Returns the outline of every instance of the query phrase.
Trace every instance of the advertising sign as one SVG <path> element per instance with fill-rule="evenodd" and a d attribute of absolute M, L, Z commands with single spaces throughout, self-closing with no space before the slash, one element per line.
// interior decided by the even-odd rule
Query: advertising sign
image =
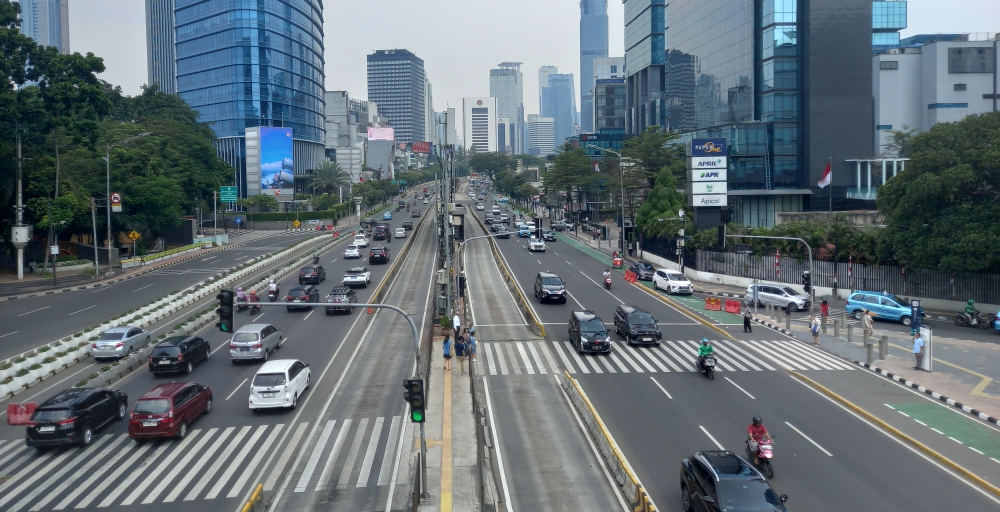
<path fill-rule="evenodd" d="M 688 168 L 696 170 L 699 169 L 725 169 L 728 165 L 727 157 L 723 156 L 718 156 L 714 157 L 690 157 L 688 160 Z"/>
<path fill-rule="evenodd" d="M 690 156 L 726 156 L 726 138 L 712 138 L 710 139 L 693 139 L 690 141 L 689 152 Z"/>
<path fill-rule="evenodd" d="M 417 153 L 430 154 L 430 142 L 412 142 L 412 152 Z"/>
<path fill-rule="evenodd" d="M 112 210 L 114 212 L 122 212 L 122 202 L 120 193 L 116 192 L 113 192 L 110 197 Z"/>
<path fill-rule="evenodd" d="M 726 194 L 728 191 L 726 182 L 690 182 L 690 194 L 698 195 L 701 194 Z"/>
<path fill-rule="evenodd" d="M 693 194 L 689 196 L 691 199 L 691 204 L 696 207 L 709 207 L 728 206 L 727 200 L 728 196 L 724 194 L 712 195 L 695 195 Z"/>
<path fill-rule="evenodd" d="M 280 196 L 283 191 L 290 200 L 293 190 L 293 146 L 292 129 L 284 127 L 260 127 L 260 180 L 262 193 L 272 191 L 275 196 Z"/>
<path fill-rule="evenodd" d="M 727 169 L 714 169 L 698 170 L 692 169 L 690 172 L 689 181 L 695 182 L 714 181 L 727 181 Z"/>
<path fill-rule="evenodd" d="M 390 127 L 369 127 L 367 130 L 367 136 L 369 141 L 376 140 L 391 141 L 395 141 L 394 133 L 394 129 Z"/>

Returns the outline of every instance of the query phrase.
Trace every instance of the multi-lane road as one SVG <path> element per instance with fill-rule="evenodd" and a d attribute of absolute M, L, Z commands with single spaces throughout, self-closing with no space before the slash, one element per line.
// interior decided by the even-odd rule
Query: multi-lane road
<path fill-rule="evenodd" d="M 578 379 L 659 510 L 681 510 L 679 476 L 681 461 L 699 450 L 727 449 L 743 455 L 747 425 L 759 414 L 776 439 L 774 489 L 790 496 L 788 507 L 799 510 L 938 510 L 952 507 L 956 496 L 963 496 L 964 505 L 979 510 L 996 509 L 1000 502 L 921 453 L 901 443 L 855 414 L 791 377 L 788 370 L 824 377 L 824 381 L 847 383 L 853 388 L 875 392 L 890 384 L 820 350 L 760 327 L 751 334 L 709 326 L 644 290 L 625 282 L 617 271 L 611 291 L 604 290 L 601 273 L 610 266 L 607 258 L 561 235 L 544 253 L 527 251 L 527 238 L 497 239 L 504 258 L 547 333 L 545 340 L 526 336 L 519 340 L 483 341 L 480 350 L 480 366 L 492 390 L 503 389 L 527 377 L 547 377 L 565 370 Z M 664 335 L 661 347 L 630 348 L 613 330 L 613 313 L 619 304 L 640 304 L 656 318 Z M 572 310 L 592 310 L 606 322 L 614 344 L 611 355 L 578 355 L 568 342 L 567 322 Z M 534 277 L 541 270 L 555 272 L 566 282 L 569 298 L 566 304 L 540 304 L 532 296 Z M 720 355 L 717 379 L 710 381 L 694 370 L 698 342 L 704 338 L 711 339 Z M 978 456 L 967 449 L 953 457 L 960 463 Z M 579 454 L 563 457 L 556 465 L 577 465 Z M 498 427 L 501 446 L 513 438 Z M 934 448 L 951 450 L 946 439 Z M 528 503 L 514 509 L 532 509 Z M 564 428 L 577 428 L 570 420 Z"/>
<path fill-rule="evenodd" d="M 239 510 L 258 482 L 278 501 L 278 510 L 385 510 L 401 508 L 408 483 L 409 432 L 399 383 L 413 372 L 413 342 L 402 318 L 387 310 L 370 316 L 362 307 L 349 314 L 326 315 L 322 306 L 302 312 L 269 307 L 254 316 L 239 313 L 236 326 L 251 322 L 271 324 L 281 329 L 285 341 L 270 359 L 298 359 L 310 365 L 312 385 L 295 409 L 252 414 L 248 407 L 249 383 L 261 363 L 233 364 L 228 360 L 229 337 L 210 326 L 196 333 L 211 343 L 212 358 L 197 365 L 191 375 L 152 376 L 144 366 L 112 386 L 128 393 L 130 403 L 160 382 L 193 381 L 211 387 L 214 395 L 214 410 L 194 421 L 186 438 L 136 444 L 127 437 L 126 422 L 114 423 L 99 431 L 92 445 L 39 452 L 24 445 L 24 426 L 0 426 L 0 511 L 121 508 L 129 510 L 144 504 L 152 510 Z M 416 238 L 405 266 L 390 286 L 386 302 L 403 305 L 421 323 L 433 271 L 433 222 L 427 222 L 417 231 L 407 232 Z M 390 265 L 371 265 L 365 260 L 343 260 L 343 242 L 321 255 L 321 262 L 327 269 L 328 279 L 319 286 L 322 296 L 339 283 L 345 269 L 363 264 L 373 271 L 371 285 L 357 290 L 359 301 L 365 302 L 383 280 Z M 52 380 L 27 393 L 43 398 L 70 384 Z M 283 291 L 297 284 L 294 273 L 279 282 Z M 404 240 L 388 244 L 394 263 Z M 391 220 L 392 227 L 412 218 Z"/>

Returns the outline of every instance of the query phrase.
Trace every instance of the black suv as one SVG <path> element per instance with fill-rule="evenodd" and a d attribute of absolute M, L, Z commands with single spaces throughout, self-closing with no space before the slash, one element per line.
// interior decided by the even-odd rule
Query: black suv
<path fill-rule="evenodd" d="M 372 239 L 375 240 L 385 240 L 387 237 L 387 230 L 380 227 L 375 229 Z"/>
<path fill-rule="evenodd" d="M 149 371 L 155 375 L 165 372 L 173 372 L 182 371 L 187 374 L 192 373 L 195 363 L 210 359 L 211 348 L 208 342 L 200 337 L 188 336 L 173 336 L 165 339 L 154 346 L 148 358 Z"/>
<path fill-rule="evenodd" d="M 93 439 L 94 431 L 111 422 L 125 419 L 128 411 L 128 397 L 123 391 L 100 388 L 71 388 L 62 391 L 39 405 L 33 414 L 26 430 L 26 445 L 42 450 L 50 446 L 77 444 L 84 446 L 89 445 Z"/>
<path fill-rule="evenodd" d="M 652 281 L 655 269 L 650 263 L 639 261 L 638 262 L 634 262 L 629 265 L 629 270 L 635 274 L 638 280 L 643 280 Z"/>
<path fill-rule="evenodd" d="M 600 353 L 609 354 L 612 349 L 611 341 L 603 322 L 593 311 L 585 310 L 581 311 L 572 311 L 568 326 L 570 341 L 577 347 L 578 353 Z"/>
<path fill-rule="evenodd" d="M 403 221 L 400 226 L 406 230 L 413 230 L 413 225 L 412 221 Z"/>
<path fill-rule="evenodd" d="M 373 264 L 377 262 L 382 263 L 389 263 L 390 259 L 390 255 L 388 249 L 382 246 L 378 246 L 370 249 L 369 256 L 369 262 Z"/>
<path fill-rule="evenodd" d="M 309 285 L 304 286 L 296 286 L 291 288 L 285 298 L 287 310 L 291 311 L 292 309 L 301 308 L 311 309 L 312 306 L 306 305 L 309 303 L 319 303 L 319 292 L 316 287 Z"/>
<path fill-rule="evenodd" d="M 344 306 L 348 304 L 357 303 L 358 301 L 356 292 L 352 288 L 345 286 L 337 286 L 325 297 L 327 305 L 324 312 L 329 315 L 339 311 L 352 313 L 355 308 Z M 332 304 L 342 304 L 335 306 Z"/>
<path fill-rule="evenodd" d="M 542 235 L 542 239 L 545 241 L 553 241 L 551 242 L 557 241 L 557 238 L 555 234 L 552 230 L 546 230 L 548 231 L 543 231 Z"/>
<path fill-rule="evenodd" d="M 302 268 L 299 273 L 298 281 L 300 285 L 310 283 L 318 284 L 322 281 L 326 279 L 326 270 L 320 265 L 309 265 Z"/>
<path fill-rule="evenodd" d="M 565 287 L 564 283 L 559 276 L 551 272 L 544 271 L 537 273 L 534 284 L 534 295 L 542 304 L 547 300 L 560 301 L 565 304 L 567 300 Z"/>
<path fill-rule="evenodd" d="M 714 512 L 719 510 L 734 511 L 785 511 L 784 503 L 788 500 L 787 494 L 777 495 L 762 475 L 745 460 L 730 451 L 705 451 L 695 453 L 693 457 L 682 461 L 680 476 L 682 506 L 685 511 Z"/>
<path fill-rule="evenodd" d="M 660 345 L 662 338 L 662 334 L 653 317 L 641 306 L 633 305 L 620 305 L 616 310 L 614 318 L 615 332 L 623 336 L 628 344 L 641 344 Z"/>

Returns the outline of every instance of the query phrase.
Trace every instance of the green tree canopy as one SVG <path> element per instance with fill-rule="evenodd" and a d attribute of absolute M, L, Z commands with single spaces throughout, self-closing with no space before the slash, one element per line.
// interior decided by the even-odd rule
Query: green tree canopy
<path fill-rule="evenodd" d="M 491 180 L 494 180 L 496 173 L 506 169 L 512 169 L 516 166 L 516 162 L 508 155 L 496 152 L 481 153 L 472 154 L 466 158 L 466 163 L 472 168 L 474 172 L 487 174 Z"/>
<path fill-rule="evenodd" d="M 645 179 L 645 187 L 652 188 L 660 173 L 664 167 L 669 167 L 683 186 L 685 162 L 684 147 L 675 142 L 680 136 L 676 133 L 662 131 L 661 127 L 653 125 L 648 127 L 640 134 L 625 141 L 621 152 L 623 160 L 632 164 L 625 165 L 626 181 L 640 182 Z"/>
<path fill-rule="evenodd" d="M 324 191 L 328 197 L 336 190 L 340 187 L 349 186 L 351 182 L 350 177 L 346 171 L 344 171 L 338 163 L 326 160 L 320 163 L 317 169 L 313 170 L 313 176 L 310 183 L 315 187 Z"/>
<path fill-rule="evenodd" d="M 575 194 L 581 191 L 589 191 L 595 179 L 603 178 L 593 171 L 593 165 L 590 158 L 582 149 L 574 148 L 567 142 L 559 150 L 549 171 L 542 176 L 542 181 L 546 189 L 550 192 L 564 192 L 568 206 Z"/>
<path fill-rule="evenodd" d="M 684 194 L 678 192 L 676 178 L 669 167 L 663 167 L 655 181 L 655 185 L 649 193 L 636 215 L 636 226 L 644 235 L 654 237 L 674 233 L 684 224 L 680 221 L 660 220 L 678 218 L 678 211 L 687 209 Z"/>

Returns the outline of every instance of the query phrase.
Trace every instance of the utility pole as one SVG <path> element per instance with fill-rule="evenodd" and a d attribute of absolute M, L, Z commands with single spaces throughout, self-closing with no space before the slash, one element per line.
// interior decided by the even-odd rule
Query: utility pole
<path fill-rule="evenodd" d="M 107 236 L 108 258 L 108 272 L 110 276 L 111 262 L 110 252 L 112 248 L 112 228 L 111 219 L 112 205 L 110 187 L 110 149 L 152 134 L 151 132 L 144 132 L 142 133 L 117 142 L 106 144 L 106 155 L 104 159 L 106 163 L 106 179 L 107 219 Z M 98 256 L 95 253 L 95 258 Z"/>
<path fill-rule="evenodd" d="M 96 209 L 96 204 L 95 199 L 91 197 L 92 226 L 93 230 L 93 238 L 94 260 L 95 279 L 99 279 L 98 248 L 97 244 Z"/>
<path fill-rule="evenodd" d="M 22 140 L 21 138 L 23 129 L 18 122 L 16 129 L 17 149 L 16 147 L 17 173 L 16 214 L 15 226 L 12 230 L 13 243 L 17 250 L 17 280 L 23 280 L 24 257 L 24 249 L 30 240 L 30 230 L 23 222 L 23 192 L 22 153 Z"/>
<path fill-rule="evenodd" d="M 218 244 L 217 231 L 217 192 L 213 190 L 213 208 L 214 212 L 213 217 L 213 240 Z"/>

